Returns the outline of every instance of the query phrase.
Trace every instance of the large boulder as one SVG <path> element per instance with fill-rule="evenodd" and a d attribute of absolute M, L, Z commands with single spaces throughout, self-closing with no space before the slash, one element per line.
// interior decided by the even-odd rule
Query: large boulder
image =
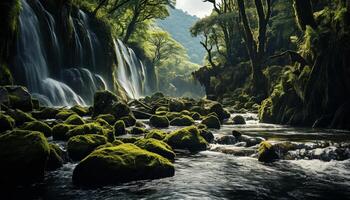
<path fill-rule="evenodd" d="M 72 160 L 79 161 L 84 158 L 88 155 L 97 147 L 103 145 L 107 143 L 107 139 L 105 136 L 99 135 L 89 134 L 87 135 L 81 135 L 75 136 L 69 139 L 67 144 L 67 148 L 68 154 Z"/>
<path fill-rule="evenodd" d="M 265 141 L 261 143 L 260 142 L 258 153 L 258 159 L 260 162 L 264 162 L 268 163 L 273 162 L 279 159 L 279 156 L 272 145 L 272 144 L 268 143 L 270 142 Z"/>
<path fill-rule="evenodd" d="M 152 179 L 156 179 L 173 176 L 175 172 L 173 164 L 167 159 L 159 155 L 142 149 L 132 144 L 123 144 L 113 147 L 108 147 L 96 150 L 93 152 L 79 163 L 74 170 L 73 175 L 73 183 L 77 185 L 86 185 L 91 186 L 105 185 L 136 180 Z"/>
<path fill-rule="evenodd" d="M 21 129 L 26 130 L 37 131 L 42 133 L 47 137 L 53 136 L 52 135 L 52 128 L 50 126 L 43 122 L 39 121 L 35 121 L 31 122 L 26 122 L 21 128 Z"/>
<path fill-rule="evenodd" d="M 221 121 L 225 119 L 227 119 L 231 116 L 230 115 L 226 110 L 224 110 L 223 106 L 219 103 L 215 103 L 209 108 L 209 112 L 212 113 L 212 112 L 217 114 L 217 115 L 220 120 Z"/>
<path fill-rule="evenodd" d="M 173 148 L 176 149 L 185 149 L 194 152 L 205 150 L 206 150 L 208 144 L 205 139 L 201 136 L 199 131 L 197 127 L 193 126 L 189 126 L 178 130 L 173 131 L 172 133 L 168 134 L 164 140 L 167 143 Z"/>
<path fill-rule="evenodd" d="M 186 109 L 185 103 L 179 99 L 171 99 L 169 102 L 169 110 L 172 112 L 181 112 L 181 111 Z"/>
<path fill-rule="evenodd" d="M 239 115 L 237 115 L 232 118 L 233 124 L 241 125 L 242 124 L 246 124 L 246 122 L 243 116 Z"/>
<path fill-rule="evenodd" d="M 34 111 L 32 112 L 32 116 L 37 119 L 55 119 L 57 114 L 61 111 L 60 110 L 55 108 L 46 107 L 44 108 L 39 111 Z M 74 114 L 73 112 L 72 114 Z"/>
<path fill-rule="evenodd" d="M 12 109 L 7 111 L 7 114 L 12 117 L 15 121 L 16 126 L 20 126 L 24 124 L 25 122 L 29 122 L 36 121 L 36 119 L 34 119 L 31 115 L 31 114 L 26 113 L 18 109 L 14 110 L 13 111 Z"/>
<path fill-rule="evenodd" d="M 175 154 L 172 148 L 166 143 L 162 141 L 155 139 L 152 138 L 148 139 L 142 139 L 135 142 L 134 144 L 139 147 L 146 150 L 160 155 L 172 161 L 175 159 Z"/>
<path fill-rule="evenodd" d="M 74 136 L 81 135 L 93 134 L 102 135 L 107 137 L 108 141 L 113 142 L 115 138 L 114 135 L 113 130 L 110 130 L 105 128 L 99 124 L 97 123 L 87 123 L 89 124 L 85 124 L 77 126 L 70 130 L 66 133 L 66 138 L 68 139 Z"/>
<path fill-rule="evenodd" d="M 194 120 L 190 117 L 186 115 L 182 115 L 181 117 L 178 117 L 170 121 L 170 125 L 175 126 L 190 126 L 194 124 Z"/>
<path fill-rule="evenodd" d="M 89 111 L 90 112 L 88 107 L 84 107 L 79 105 L 75 105 L 69 109 L 74 112 L 80 116 L 85 116 L 89 115 Z"/>
<path fill-rule="evenodd" d="M 117 96 L 109 91 L 99 91 L 95 93 L 94 98 L 93 112 L 92 115 L 96 117 L 97 116 L 101 114 L 113 114 L 110 112 L 113 112 L 113 107 L 118 101 L 118 100 Z"/>
<path fill-rule="evenodd" d="M 0 136 L 0 185 L 9 185 L 30 184 L 35 182 L 40 181 L 44 178 L 44 173 L 47 161 L 49 157 L 50 151 L 49 145 L 44 135 L 40 132 L 16 130 Z"/>
<path fill-rule="evenodd" d="M 11 130 L 13 129 L 15 124 L 15 120 L 11 117 L 7 115 L 0 113 L 0 133 L 5 132 L 3 131 Z"/>
<path fill-rule="evenodd" d="M 59 124 L 58 124 L 54 126 L 53 125 L 52 131 L 52 135 L 54 140 L 64 140 L 62 141 L 68 140 L 68 138 L 66 134 L 71 130 L 77 126 L 73 125 L 70 125 L 62 123 L 61 123 Z"/>
<path fill-rule="evenodd" d="M 119 119 L 116 123 L 115 121 L 114 128 L 114 132 L 115 136 L 125 135 L 126 133 L 126 127 L 124 121 L 120 120 Z"/>
<path fill-rule="evenodd" d="M 65 120 L 65 122 L 66 124 L 71 125 L 80 125 L 85 124 L 85 122 L 79 115 L 75 114 L 74 114 L 70 116 Z"/>
<path fill-rule="evenodd" d="M 49 144 L 50 150 L 50 154 L 47 162 L 46 169 L 46 170 L 51 171 L 55 170 L 63 166 L 64 161 L 62 157 L 63 157 L 63 151 L 58 145 L 54 144 Z"/>
<path fill-rule="evenodd" d="M 25 111 L 32 111 L 33 109 L 32 97 L 26 88 L 21 86 L 5 86 L 5 87 L 8 92 L 10 104 L 10 107 L 14 109 L 19 109 Z"/>
<path fill-rule="evenodd" d="M 157 128 L 167 128 L 169 125 L 170 124 L 168 118 L 164 116 L 154 115 L 153 114 L 149 121 L 151 125 Z"/>
<path fill-rule="evenodd" d="M 212 115 L 209 116 L 203 119 L 201 123 L 205 125 L 209 128 L 218 129 L 220 129 L 221 125 L 220 121 L 216 116 Z"/>
<path fill-rule="evenodd" d="M 145 136 L 146 139 L 153 138 L 153 139 L 162 140 L 166 137 L 167 133 L 161 130 L 155 129 L 153 129 L 149 131 Z"/>

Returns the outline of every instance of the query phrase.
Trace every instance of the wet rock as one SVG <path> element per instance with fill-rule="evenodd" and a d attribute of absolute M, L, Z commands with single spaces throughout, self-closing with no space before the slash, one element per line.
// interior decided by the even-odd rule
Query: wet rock
<path fill-rule="evenodd" d="M 32 122 L 26 122 L 21 128 L 22 130 L 26 130 L 37 131 L 42 133 L 47 137 L 53 136 L 52 135 L 52 128 L 45 123 L 40 121 L 34 121 Z"/>
<path fill-rule="evenodd" d="M 118 120 L 114 125 L 114 132 L 115 136 L 125 135 L 126 133 L 126 127 L 124 121 L 120 120 Z"/>
<path fill-rule="evenodd" d="M 150 138 L 151 139 L 142 139 L 135 142 L 134 144 L 142 149 L 155 153 L 164 157 L 172 161 L 175 159 L 175 154 L 173 150 L 169 145 L 162 141 Z"/>
<path fill-rule="evenodd" d="M 192 113 L 191 117 L 195 120 L 200 120 L 201 119 L 201 115 L 199 113 L 195 112 L 193 113 Z"/>
<path fill-rule="evenodd" d="M 55 118 L 59 120 L 63 120 L 63 121 L 67 119 L 72 115 L 76 114 L 76 113 L 70 110 L 67 109 L 63 109 L 59 111 L 55 117 Z"/>
<path fill-rule="evenodd" d="M 15 124 L 15 120 L 11 117 L 2 113 L 0 113 L 0 133 L 5 132 L 3 131 L 11 130 L 13 129 Z"/>
<path fill-rule="evenodd" d="M 202 136 L 201 136 L 199 131 L 197 127 L 193 126 L 189 126 L 189 127 L 184 128 L 174 131 L 167 135 L 164 141 L 169 144 L 172 148 L 177 149 L 185 149 L 194 152 L 206 150 L 208 144 Z"/>
<path fill-rule="evenodd" d="M 169 112 L 165 113 L 165 116 L 169 119 L 167 120 L 172 121 L 174 119 L 182 116 L 182 114 L 178 112 Z M 159 115 L 164 116 L 162 114 Z"/>
<path fill-rule="evenodd" d="M 189 110 L 192 112 L 196 112 L 200 114 L 201 115 L 207 115 L 208 113 L 208 112 L 204 107 L 198 106 L 194 106 Z"/>
<path fill-rule="evenodd" d="M 265 141 L 265 139 L 261 137 L 252 137 L 244 135 L 242 135 L 239 137 L 239 141 L 244 142 L 245 142 L 247 147 L 249 147 L 257 145 L 264 141 Z"/>
<path fill-rule="evenodd" d="M 150 124 L 155 127 L 158 128 L 164 128 L 168 127 L 170 123 L 169 122 L 168 118 L 164 116 L 153 115 L 150 119 Z"/>
<path fill-rule="evenodd" d="M 145 136 L 146 139 L 153 138 L 153 139 L 162 140 L 166 137 L 167 133 L 161 130 L 153 129 L 154 130 L 150 130 Z"/>
<path fill-rule="evenodd" d="M 143 138 L 141 137 L 125 137 L 123 138 L 115 138 L 118 140 L 122 141 L 124 143 L 132 143 L 132 144 L 136 142 L 141 139 Z"/>
<path fill-rule="evenodd" d="M 27 122 L 37 121 L 35 120 L 37 119 L 34 119 L 31 115 L 20 110 L 16 109 L 17 110 L 9 110 L 8 109 L 7 114 L 10 116 L 15 120 L 15 124 L 16 126 L 20 126 Z"/>
<path fill-rule="evenodd" d="M 268 163 L 273 162 L 279 159 L 279 157 L 272 145 L 269 142 L 265 141 L 261 143 L 260 142 L 258 153 L 258 159 L 260 162 L 264 162 Z"/>
<path fill-rule="evenodd" d="M 4 87 L 0 87 L 0 105 L 2 104 L 6 106 L 9 106 L 10 102 L 9 98 L 9 94 L 8 92 Z"/>
<path fill-rule="evenodd" d="M 200 134 L 208 143 L 212 143 L 214 140 L 214 136 L 212 132 L 206 129 L 199 129 L 200 133 Z"/>
<path fill-rule="evenodd" d="M 78 161 L 84 158 L 88 155 L 97 147 L 101 145 L 103 145 L 107 143 L 107 139 L 105 136 L 92 134 L 88 134 L 86 135 L 81 135 L 75 136 L 70 138 L 67 144 L 67 148 L 68 154 L 72 160 L 77 161 Z"/>
<path fill-rule="evenodd" d="M 144 128 L 136 127 L 134 127 L 132 128 L 130 133 L 133 135 L 142 135 L 146 133 L 148 131 Z"/>
<path fill-rule="evenodd" d="M 169 103 L 169 110 L 172 112 L 181 112 L 181 111 L 186 109 L 185 103 L 182 101 L 178 99 L 171 99 Z"/>
<path fill-rule="evenodd" d="M 247 148 L 243 147 L 233 146 L 215 146 L 209 150 L 226 154 L 228 154 L 240 157 L 244 157 L 251 156 L 256 153 L 256 149 Z"/>
<path fill-rule="evenodd" d="M 209 112 L 212 113 L 212 112 L 216 113 L 220 121 L 224 121 L 222 120 L 227 119 L 231 116 L 230 115 L 227 111 L 223 109 L 223 106 L 219 103 L 215 103 L 209 108 Z"/>
<path fill-rule="evenodd" d="M 74 114 L 70 116 L 65 120 L 64 124 L 65 123 L 71 125 L 80 125 L 85 124 L 85 122 L 79 115 L 75 114 Z"/>
<path fill-rule="evenodd" d="M 219 119 L 215 116 L 211 115 L 212 116 L 209 116 L 203 119 L 201 123 L 205 125 L 209 128 L 220 129 L 221 124 Z"/>
<path fill-rule="evenodd" d="M 242 124 L 246 124 L 244 117 L 240 115 L 235 115 L 237 116 L 234 116 L 232 120 L 234 124 L 238 124 L 236 125 Z"/>
<path fill-rule="evenodd" d="M 234 130 L 233 129 L 232 134 L 236 139 L 239 139 L 241 137 L 242 133 L 238 131 Z"/>
<path fill-rule="evenodd" d="M 110 130 L 108 130 L 104 128 L 100 125 L 95 123 L 90 123 L 86 124 L 77 126 L 70 130 L 66 133 L 66 138 L 68 138 L 68 139 L 74 136 L 91 134 L 95 134 L 105 136 L 107 137 L 108 141 L 114 141 L 114 133 Z"/>
<path fill-rule="evenodd" d="M 137 120 L 136 120 L 134 116 L 130 115 L 126 116 L 125 116 L 118 119 L 118 120 L 122 120 L 125 124 L 126 127 L 130 127 L 135 125 Z"/>
<path fill-rule="evenodd" d="M 34 110 L 33 109 L 32 98 L 30 94 L 26 88 L 21 86 L 5 86 L 5 88 L 8 92 L 8 95 L 10 103 L 10 107 L 14 109 L 19 109 L 25 111 L 25 112 Z"/>
<path fill-rule="evenodd" d="M 215 142 L 219 144 L 228 145 L 232 145 L 236 143 L 237 141 L 237 140 L 234 136 L 228 135 L 224 135 L 222 136 L 218 136 L 220 137 L 216 138 Z"/>
<path fill-rule="evenodd" d="M 194 124 L 194 120 L 190 117 L 186 115 L 182 115 L 181 117 L 178 117 L 170 121 L 170 125 L 175 126 L 190 126 Z"/>
<path fill-rule="evenodd" d="M 31 184 L 35 182 L 43 180 L 44 176 L 45 167 L 50 153 L 49 145 L 44 135 L 40 132 L 16 130 L 0 136 L 0 178 L 1 176 L 0 183 L 1 185 L 6 184 L 7 186 L 12 185 L 27 184 Z"/>
<path fill-rule="evenodd" d="M 114 114 L 113 112 L 114 106 L 118 101 L 118 100 L 117 96 L 112 93 L 108 91 L 99 91 L 95 93 L 94 98 L 93 112 L 92 114 L 93 116 L 97 116 L 101 114 Z"/>
<path fill-rule="evenodd" d="M 70 110 L 82 117 L 85 116 L 89 115 L 90 113 L 89 109 L 88 107 L 84 107 L 79 105 L 74 105 L 74 106 L 70 108 Z"/>
<path fill-rule="evenodd" d="M 115 124 L 116 120 L 116 119 L 113 115 L 109 114 L 104 114 L 97 116 L 96 120 L 97 119 L 101 119 L 105 120 L 108 124 L 113 125 Z"/>
<path fill-rule="evenodd" d="M 173 176 L 175 172 L 173 164 L 167 159 L 159 155 L 142 149 L 132 144 L 122 144 L 115 147 L 109 147 L 100 149 L 93 152 L 76 166 L 73 173 L 73 183 L 77 185 L 105 185 L 144 179 L 156 179 Z"/>
<path fill-rule="evenodd" d="M 33 117 L 39 120 L 42 119 L 55 119 L 57 114 L 61 111 L 60 110 L 53 108 L 46 107 L 41 110 L 39 111 L 33 111 L 32 114 Z M 74 114 L 73 112 L 72 114 Z"/>
<path fill-rule="evenodd" d="M 50 154 L 47 162 L 46 169 L 46 170 L 51 171 L 53 171 L 61 167 L 62 167 L 64 162 L 61 153 L 62 155 L 62 151 L 58 145 L 53 144 L 49 144 L 50 150 Z"/>
<path fill-rule="evenodd" d="M 71 125 L 60 123 L 62 124 L 58 124 L 54 126 L 53 125 L 52 131 L 52 135 L 54 140 L 61 140 L 65 141 L 69 139 L 68 138 L 66 134 L 71 130 L 76 127 L 75 125 Z"/>

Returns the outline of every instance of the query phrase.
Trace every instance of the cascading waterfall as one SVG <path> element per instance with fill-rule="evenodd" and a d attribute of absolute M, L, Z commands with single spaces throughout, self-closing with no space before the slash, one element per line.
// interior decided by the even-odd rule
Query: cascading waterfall
<path fill-rule="evenodd" d="M 132 49 L 127 47 L 122 41 L 118 40 L 114 40 L 115 51 L 118 65 L 117 70 L 117 77 L 120 84 L 125 90 L 128 96 L 135 99 L 141 97 L 145 92 L 147 88 L 147 84 L 145 69 L 143 63 L 138 59 L 136 55 Z"/>
<path fill-rule="evenodd" d="M 96 52 L 100 46 L 98 39 L 95 33 L 90 29 L 87 15 L 83 11 L 79 11 L 79 18 L 74 20 L 73 32 L 75 39 L 75 51 L 79 59 L 77 68 L 65 70 L 61 63 L 62 58 L 60 45 L 57 32 L 55 29 L 56 24 L 54 18 L 42 5 L 39 1 L 34 1 L 32 6 L 27 0 L 22 0 L 22 11 L 19 17 L 20 29 L 20 33 L 17 45 L 17 52 L 15 64 L 17 67 L 24 71 L 27 86 L 30 91 L 44 104 L 52 106 L 68 106 L 76 104 L 86 105 L 92 103 L 93 94 L 98 90 L 103 89 L 108 89 L 107 85 L 102 76 L 93 73 L 84 67 L 85 64 L 90 66 L 94 70 L 96 66 Z M 61 79 L 57 80 L 50 75 L 49 60 L 49 53 L 57 57 L 57 61 L 56 65 L 58 65 L 62 75 Z M 43 32 L 40 26 L 40 22 L 44 22 L 49 34 L 45 39 Z M 76 26 L 80 26 L 80 28 L 86 32 L 84 39 L 79 35 Z M 81 41 L 86 41 L 87 38 L 87 50 L 83 46 Z M 49 48 L 45 47 L 45 42 L 49 42 Z M 69 73 L 69 71 L 75 71 L 76 73 Z M 83 62 L 89 59 L 89 63 Z M 31 8 L 33 5 L 36 9 Z"/>

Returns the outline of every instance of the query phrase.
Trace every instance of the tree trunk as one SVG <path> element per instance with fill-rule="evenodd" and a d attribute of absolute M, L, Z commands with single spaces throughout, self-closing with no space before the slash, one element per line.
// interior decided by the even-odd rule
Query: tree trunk
<path fill-rule="evenodd" d="M 301 29 L 302 30 L 306 30 L 306 26 L 309 26 L 316 30 L 317 26 L 317 25 L 313 16 L 313 14 L 312 5 L 310 0 L 294 0 L 294 4 L 293 4 L 297 19 L 297 21 Z"/>
<path fill-rule="evenodd" d="M 139 18 L 139 13 L 136 12 L 135 11 L 132 19 L 128 25 L 126 33 L 123 39 L 123 42 L 127 44 L 131 36 L 135 30 L 137 22 L 138 16 Z"/>

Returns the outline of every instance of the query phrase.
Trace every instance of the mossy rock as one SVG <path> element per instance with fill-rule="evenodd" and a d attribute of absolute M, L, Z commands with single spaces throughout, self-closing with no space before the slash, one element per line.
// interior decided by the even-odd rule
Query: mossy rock
<path fill-rule="evenodd" d="M 208 113 L 208 112 L 204 107 L 200 106 L 194 106 L 189 110 L 192 112 L 196 112 L 200 114 L 201 115 L 207 115 Z"/>
<path fill-rule="evenodd" d="M 111 126 L 108 122 L 101 118 L 97 118 L 99 119 L 95 120 L 95 123 L 101 126 L 106 129 L 113 130 L 113 126 Z"/>
<path fill-rule="evenodd" d="M 212 132 L 206 129 L 199 129 L 200 133 L 200 134 L 208 143 L 212 143 L 214 140 L 214 136 Z"/>
<path fill-rule="evenodd" d="M 17 110 L 9 110 L 7 113 L 8 115 L 12 117 L 15 121 L 16 126 L 20 126 L 24 124 L 25 122 L 29 122 L 36 121 L 36 119 L 34 119 L 31 115 L 31 114 L 26 113 L 20 110 L 16 109 Z"/>
<path fill-rule="evenodd" d="M 64 162 L 60 151 L 62 151 L 58 145 L 54 144 L 49 144 L 50 150 L 50 154 L 47 162 L 46 169 L 46 170 L 51 171 L 57 170 L 58 168 L 62 167 Z"/>
<path fill-rule="evenodd" d="M 53 126 L 52 131 L 52 135 L 54 140 L 61 140 L 65 141 L 69 139 L 68 138 L 66 134 L 72 129 L 76 127 L 75 125 L 70 125 L 62 123 L 60 124 L 56 124 L 58 125 Z"/>
<path fill-rule="evenodd" d="M 72 137 L 68 140 L 67 147 L 68 154 L 72 160 L 77 161 L 79 161 L 84 158 L 92 152 L 97 147 L 101 145 L 105 145 L 107 143 L 107 139 L 105 136 L 93 134 L 89 134 L 85 135 L 79 135 Z"/>
<path fill-rule="evenodd" d="M 215 116 L 213 115 L 211 115 L 203 119 L 201 123 L 205 125 L 209 128 L 218 129 L 220 129 L 221 124 L 219 119 Z"/>
<path fill-rule="evenodd" d="M 218 103 L 214 103 L 209 109 L 209 112 L 212 113 L 216 113 L 218 118 L 219 118 L 220 122 L 221 121 L 225 119 L 228 119 L 230 116 L 230 114 L 225 110 L 224 109 L 222 105 L 223 104 Z"/>
<path fill-rule="evenodd" d="M 53 136 L 52 135 L 52 128 L 50 126 L 43 122 L 39 121 L 35 121 L 31 122 L 27 122 L 20 128 L 24 130 L 37 131 L 42 133 L 47 137 Z"/>
<path fill-rule="evenodd" d="M 79 115 L 75 114 L 70 116 L 65 120 L 64 124 L 65 123 L 71 125 L 81 125 L 85 124 L 85 122 Z"/>
<path fill-rule="evenodd" d="M 133 135 L 141 135 L 147 133 L 147 130 L 144 128 L 136 127 L 134 127 L 132 128 L 130 133 Z"/>
<path fill-rule="evenodd" d="M 66 120 L 71 116 L 77 114 L 71 110 L 64 109 L 62 110 L 58 113 L 56 114 L 55 118 L 61 120 Z"/>
<path fill-rule="evenodd" d="M 5 86 L 6 90 L 8 91 L 9 97 L 10 107 L 14 109 L 18 109 L 22 110 L 26 112 L 34 110 L 33 109 L 32 98 L 30 94 L 26 88 L 21 86 Z"/>
<path fill-rule="evenodd" d="M 134 144 L 142 149 L 155 153 L 164 157 L 172 161 L 174 160 L 176 155 L 175 154 L 172 148 L 166 143 L 162 141 L 150 138 L 151 139 L 143 139 L 139 140 L 136 142 Z"/>
<path fill-rule="evenodd" d="M 160 92 L 157 92 L 153 94 L 150 98 L 151 101 L 156 101 L 165 97 L 165 95 L 164 94 Z"/>
<path fill-rule="evenodd" d="M 116 140 L 119 140 L 123 142 L 124 143 L 134 143 L 141 139 L 144 139 L 141 137 L 126 137 L 122 138 L 116 138 Z"/>
<path fill-rule="evenodd" d="M 150 119 L 150 123 L 153 127 L 160 128 L 165 128 L 169 127 L 169 122 L 168 118 L 164 116 L 152 115 L 152 117 Z"/>
<path fill-rule="evenodd" d="M 126 133 L 126 127 L 124 121 L 120 120 L 118 120 L 114 125 L 114 132 L 115 136 L 125 135 Z"/>
<path fill-rule="evenodd" d="M 14 130 L 6 134 L 0 136 L 0 178 L 1 176 L 0 183 L 2 185 L 6 184 L 7 186 L 25 184 L 31 184 L 43 180 L 44 176 L 45 168 L 49 157 L 50 151 L 49 145 L 45 137 L 42 133 L 33 131 Z"/>
<path fill-rule="evenodd" d="M 191 117 L 195 120 L 200 120 L 202 117 L 199 113 L 195 112 L 194 111 L 191 115 Z"/>
<path fill-rule="evenodd" d="M 74 112 L 80 116 L 86 116 L 90 114 L 89 109 L 89 108 L 78 105 L 75 105 L 69 109 Z"/>
<path fill-rule="evenodd" d="M 168 112 L 167 111 L 166 116 L 168 119 L 170 121 L 178 117 L 181 117 L 183 115 L 181 113 L 177 112 Z"/>
<path fill-rule="evenodd" d="M 118 101 L 118 100 L 117 96 L 109 91 L 105 90 L 106 91 L 97 91 L 94 96 L 94 100 L 93 111 L 92 115 L 95 117 L 101 114 L 113 114 L 113 105 L 115 105 Z"/>
<path fill-rule="evenodd" d="M 274 148 L 269 142 L 265 141 L 264 141 L 260 143 L 258 151 L 258 159 L 260 162 L 264 162 L 268 163 L 273 162 L 279 159 L 279 157 Z"/>
<path fill-rule="evenodd" d="M 246 124 L 246 122 L 243 116 L 239 115 L 237 115 L 232 118 L 233 123 L 238 125 L 242 124 Z"/>
<path fill-rule="evenodd" d="M 58 109 L 46 107 L 41 110 L 39 111 L 33 111 L 32 114 L 33 117 L 39 120 L 42 119 L 55 119 L 57 114 L 60 112 Z"/>
<path fill-rule="evenodd" d="M 156 179 L 174 176 L 175 172 L 174 165 L 167 159 L 159 155 L 142 149 L 132 144 L 122 144 L 115 147 L 108 147 L 94 151 L 77 165 L 73 172 L 73 183 L 77 185 L 87 185 L 89 186 L 106 185 L 137 180 L 152 179 Z"/>
<path fill-rule="evenodd" d="M 137 120 L 136 119 L 134 116 L 130 115 L 126 116 L 125 116 L 118 119 L 119 120 L 125 121 L 124 122 L 126 127 L 130 127 L 135 125 Z"/>
<path fill-rule="evenodd" d="M 167 133 L 161 130 L 153 129 L 154 130 L 150 130 L 145 136 L 146 139 L 153 138 L 153 139 L 162 140 L 166 137 Z"/>
<path fill-rule="evenodd" d="M 164 112 L 162 111 L 167 112 L 169 111 L 169 108 L 164 106 L 160 106 L 162 107 L 158 107 L 156 110 L 156 114 L 158 112 Z"/>
<path fill-rule="evenodd" d="M 190 126 L 194 124 L 194 120 L 190 117 L 186 115 L 182 115 L 184 116 L 178 117 L 170 121 L 170 125 L 175 126 Z"/>
<path fill-rule="evenodd" d="M 171 99 L 169 102 L 169 111 L 174 112 L 180 112 L 186 109 L 185 103 L 182 101 L 178 99 Z"/>
<path fill-rule="evenodd" d="M 176 149 L 186 149 L 192 152 L 202 151 L 207 149 L 207 145 L 208 145 L 204 138 L 201 136 L 199 131 L 197 127 L 193 126 L 188 126 L 190 127 L 183 128 L 172 132 L 172 133 L 168 134 L 164 140 L 167 143 L 173 148 Z"/>
<path fill-rule="evenodd" d="M 128 116 L 130 116 L 132 112 L 131 111 L 128 105 L 120 102 L 114 105 L 113 106 L 113 114 L 116 118 L 120 118 Z"/>
<path fill-rule="evenodd" d="M 109 114 L 104 114 L 97 116 L 96 120 L 97 119 L 102 119 L 106 121 L 107 122 L 109 123 L 107 124 L 113 125 L 116 121 L 116 119 L 113 115 Z"/>
<path fill-rule="evenodd" d="M 15 124 L 15 120 L 11 117 L 7 115 L 0 113 L 0 133 L 1 133 L 8 130 L 12 130 L 14 128 Z"/>
<path fill-rule="evenodd" d="M 66 136 L 68 139 L 74 136 L 81 135 L 92 134 L 105 135 L 106 137 L 107 133 L 105 132 L 107 132 L 102 126 L 96 123 L 90 123 L 86 124 L 77 126 L 70 130 L 66 133 Z"/>
<path fill-rule="evenodd" d="M 187 110 L 184 110 L 180 112 L 182 115 L 186 115 L 191 116 L 192 113 L 191 112 Z"/>

